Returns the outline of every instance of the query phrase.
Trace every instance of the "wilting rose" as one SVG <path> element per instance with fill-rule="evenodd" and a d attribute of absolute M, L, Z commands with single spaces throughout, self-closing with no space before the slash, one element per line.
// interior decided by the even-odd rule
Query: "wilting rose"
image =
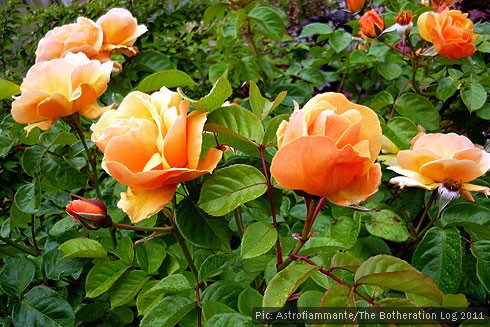
<path fill-rule="evenodd" d="M 476 51 L 476 47 L 473 43 L 477 37 L 473 32 L 473 24 L 471 20 L 466 17 L 469 15 L 458 10 L 451 10 L 445 9 L 440 12 L 426 12 L 420 15 L 417 22 L 419 33 L 422 38 L 433 43 L 434 47 L 438 54 L 453 60 L 470 56 Z"/>
<path fill-rule="evenodd" d="M 101 28 L 91 20 L 83 17 L 79 17 L 76 23 L 64 25 L 60 27 L 56 27 L 50 31 L 40 41 L 36 53 L 36 62 L 46 61 L 64 57 L 66 53 L 71 52 L 73 53 L 82 52 L 90 59 L 95 59 L 98 55 L 102 47 L 103 39 L 103 32 Z"/>
<path fill-rule="evenodd" d="M 24 124 L 29 124 L 26 128 L 27 132 L 36 127 L 46 130 L 61 117 L 65 117 L 77 112 L 81 115 L 91 119 L 95 119 L 112 106 L 101 108 L 96 99 L 105 92 L 109 81 L 113 63 L 109 62 L 102 64 L 96 60 L 89 60 L 84 53 L 68 53 L 64 58 L 56 59 L 36 63 L 28 72 L 20 87 L 22 94 L 12 102 L 12 115 L 15 121 Z"/>
<path fill-rule="evenodd" d="M 355 13 L 359 12 L 363 8 L 365 4 L 365 0 L 346 0 L 348 9 L 351 13 Z"/>
<path fill-rule="evenodd" d="M 362 32 L 369 37 L 374 38 L 378 36 L 383 32 L 384 28 L 384 22 L 383 20 L 374 9 L 371 9 L 362 16 L 359 21 L 360 27 Z"/>
<path fill-rule="evenodd" d="M 377 189 L 380 183 L 381 175 L 380 164 L 374 163 L 381 148 L 382 138 L 380 123 L 376 114 L 370 108 L 350 102 L 340 93 L 325 93 L 316 96 L 307 102 L 303 109 L 294 111 L 290 118 L 289 122 L 283 121 L 277 130 L 278 144 L 278 151 L 271 162 L 271 173 L 279 185 L 287 189 L 303 191 L 310 194 L 324 197 L 340 205 L 356 204 L 372 195 Z"/>
<path fill-rule="evenodd" d="M 112 222 L 111 218 L 107 214 L 107 209 L 105 205 L 102 201 L 98 200 L 90 199 L 85 199 L 81 200 L 76 200 L 70 201 L 66 207 L 66 210 L 70 215 L 73 219 L 80 223 L 84 226 L 90 229 L 97 229 L 103 227 L 108 227 L 112 226 Z"/>
<path fill-rule="evenodd" d="M 437 133 L 431 134 L 419 133 L 411 142 L 411 149 L 398 152 L 397 156 L 398 166 L 393 166 L 388 168 L 403 176 L 393 178 L 389 181 L 400 186 L 419 187 L 429 190 L 433 190 L 441 185 L 452 191 L 459 191 L 466 199 L 473 200 L 470 191 L 480 192 L 490 195 L 489 188 L 467 183 L 485 174 L 490 168 L 490 154 L 476 147 L 468 138 L 453 133 L 445 134 Z"/>
<path fill-rule="evenodd" d="M 137 49 L 133 46 L 137 38 L 147 31 L 146 25 L 138 25 L 136 20 L 128 10 L 121 8 L 114 8 L 98 19 L 96 23 L 100 26 L 103 31 L 103 42 L 102 51 L 111 51 L 116 50 L 123 53 L 128 56 L 132 56 L 137 53 Z"/>
<path fill-rule="evenodd" d="M 93 127 L 92 139 L 104 154 L 102 166 L 115 180 L 129 187 L 127 192 L 122 193 L 118 206 L 128 214 L 132 222 L 137 222 L 145 219 L 158 212 L 172 199 L 178 183 L 194 179 L 212 171 L 222 157 L 222 151 L 214 148 L 209 149 L 204 159 L 200 161 L 203 128 L 206 120 L 206 112 L 194 111 L 187 115 L 190 103 L 184 100 L 175 92 L 164 88 L 150 95 L 140 92 L 132 92 L 127 95 L 117 110 L 106 111 Z"/>

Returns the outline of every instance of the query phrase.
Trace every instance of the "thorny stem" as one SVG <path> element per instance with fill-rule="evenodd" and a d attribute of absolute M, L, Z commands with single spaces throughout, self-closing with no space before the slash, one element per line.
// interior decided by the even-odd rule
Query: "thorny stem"
<path fill-rule="evenodd" d="M 341 285 L 350 286 L 342 280 L 336 276 L 330 271 L 325 269 L 322 267 L 320 267 L 319 271 L 332 279 Z M 320 266 L 318 265 L 306 256 L 295 255 L 291 254 L 290 257 L 294 260 L 300 260 L 305 262 L 313 266 L 318 267 Z M 376 302 L 371 299 L 368 298 L 357 290 L 356 285 L 352 286 L 354 287 L 353 292 L 361 298 L 368 303 L 373 306 L 377 306 Z"/>
<path fill-rule="evenodd" d="M 20 244 L 8 238 L 5 238 L 0 236 L 0 241 L 4 242 L 13 247 L 27 254 L 34 256 L 38 256 L 39 254 L 34 250 L 29 247 L 25 246 L 24 244 Z"/>
<path fill-rule="evenodd" d="M 437 196 L 437 189 L 435 189 L 432 193 L 430 198 L 426 206 L 425 207 L 421 217 L 415 229 L 415 233 L 418 237 L 419 233 L 418 232 L 422 225 L 422 223 L 430 208 Z M 430 226 L 430 224 L 427 225 Z M 422 232 L 421 235 L 423 234 Z"/>
<path fill-rule="evenodd" d="M 31 215 L 31 229 L 32 243 L 34 248 L 37 255 L 37 256 L 41 255 L 41 252 L 37 244 L 37 242 L 35 236 L 35 222 L 34 215 Z"/>
<path fill-rule="evenodd" d="M 271 208 L 271 213 L 274 227 L 277 232 L 278 230 L 277 217 L 274 202 L 273 191 L 273 187 L 270 180 L 265 159 L 264 153 L 266 146 L 263 145 L 259 145 L 259 149 L 261 158 L 264 175 L 266 179 L 268 193 L 269 197 L 269 201 Z M 282 250 L 279 235 L 276 241 L 276 245 L 277 259 L 276 268 L 280 266 L 283 262 L 282 255 Z"/>

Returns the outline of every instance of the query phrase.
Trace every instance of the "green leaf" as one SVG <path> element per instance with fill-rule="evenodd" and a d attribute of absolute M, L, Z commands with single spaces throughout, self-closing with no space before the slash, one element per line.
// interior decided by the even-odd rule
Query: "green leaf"
<path fill-rule="evenodd" d="M 466 202 L 461 202 L 448 207 L 442 214 L 441 221 L 443 227 L 452 226 L 458 226 L 463 227 L 466 232 L 470 234 L 473 241 L 488 239 L 488 235 L 490 235 L 490 208 L 480 206 L 474 203 Z"/>
<path fill-rule="evenodd" d="M 437 227 L 433 227 L 427 231 L 422 240 L 418 245 L 413 255 L 412 262 L 413 266 L 427 276 L 434 280 L 443 293 L 457 293 L 462 276 L 462 249 L 459 231 L 456 227 L 449 227 L 445 228 Z"/>
<path fill-rule="evenodd" d="M 77 139 L 75 135 L 69 132 L 50 131 L 43 133 L 38 139 L 42 142 L 41 143 L 48 147 L 52 145 L 71 145 L 76 142 L 77 142 Z"/>
<path fill-rule="evenodd" d="M 320 304 L 324 294 L 323 292 L 315 290 L 307 290 L 302 293 L 298 299 L 297 303 L 298 307 L 319 307 Z"/>
<path fill-rule="evenodd" d="M 465 105 L 466 105 L 470 112 L 472 112 L 479 109 L 486 103 L 487 99 L 487 93 L 482 85 L 475 82 L 466 82 L 462 87 L 460 91 L 461 97 Z"/>
<path fill-rule="evenodd" d="M 14 145 L 14 141 L 9 137 L 2 135 L 0 135 L 0 158 L 2 158 L 6 156 L 10 151 L 13 145 Z"/>
<path fill-rule="evenodd" d="M 130 270 L 123 275 L 115 284 L 111 290 L 110 295 L 111 308 L 113 308 L 124 305 L 131 301 L 142 288 L 146 283 L 150 279 L 147 273 L 143 271 L 139 270 Z"/>
<path fill-rule="evenodd" d="M 126 236 L 119 239 L 116 248 L 111 251 L 114 254 L 120 258 L 121 260 L 129 265 L 132 265 L 134 258 L 134 252 L 133 243 L 130 236 Z"/>
<path fill-rule="evenodd" d="M 210 319 L 206 321 L 205 327 L 227 327 L 232 326 L 249 327 L 253 327 L 257 326 L 252 320 L 251 316 L 245 316 L 241 314 L 237 313 L 222 313 L 213 315 Z"/>
<path fill-rule="evenodd" d="M 84 265 L 84 261 L 74 258 L 63 258 L 64 253 L 57 248 L 54 249 L 44 254 L 41 259 L 41 263 L 40 267 L 44 278 L 47 279 L 58 280 L 63 277 L 67 276 L 74 275 L 78 276 L 82 272 Z"/>
<path fill-rule="evenodd" d="M 264 175 L 256 168 L 248 165 L 240 164 L 236 164 L 215 171 L 203 184 L 199 201 L 198 206 L 211 215 L 220 216 L 229 213 L 241 205 L 259 197 L 267 191 L 267 185 Z"/>
<path fill-rule="evenodd" d="M 237 308 L 239 294 L 243 291 L 244 287 L 242 284 L 229 280 L 219 280 L 206 288 L 203 293 L 202 298 L 203 302 L 211 301 L 215 301 L 224 304 L 233 309 Z"/>
<path fill-rule="evenodd" d="M 253 26 L 253 32 L 261 32 L 267 37 L 276 41 L 281 41 L 282 37 L 286 30 L 284 19 L 285 15 L 278 9 L 271 6 L 259 5 L 253 9 L 249 12 L 248 16 L 258 21 L 260 28 L 257 28 L 257 24 Z"/>
<path fill-rule="evenodd" d="M 181 274 L 175 274 L 165 277 L 160 280 L 152 287 L 145 292 L 145 294 L 155 293 L 178 293 L 187 290 L 193 289 L 193 287 L 185 276 Z"/>
<path fill-rule="evenodd" d="M 475 257 L 477 259 L 476 270 L 477 277 L 485 288 L 487 292 L 490 292 L 490 240 L 479 240 L 481 241 L 474 242 L 471 246 L 471 252 Z"/>
<path fill-rule="evenodd" d="M 410 143 L 413 138 L 420 132 L 418 128 L 410 119 L 403 117 L 393 117 L 386 125 L 382 125 L 383 134 L 397 146 L 402 150 L 410 149 L 411 145 Z"/>
<path fill-rule="evenodd" d="M 107 252 L 100 243 L 95 240 L 86 238 L 75 238 L 67 241 L 60 245 L 59 249 L 65 253 L 65 256 L 61 259 L 70 257 L 87 258 L 99 258 L 103 259 L 107 257 Z"/>
<path fill-rule="evenodd" d="M 303 38 L 318 34 L 323 35 L 327 35 L 332 33 L 333 31 L 332 26 L 331 28 L 328 24 L 320 23 L 312 23 L 307 25 L 306 25 L 301 32 L 299 36 L 299 38 Z"/>
<path fill-rule="evenodd" d="M 392 95 L 389 92 L 385 91 L 381 91 L 375 95 L 369 104 L 369 107 L 374 110 L 379 110 L 385 107 L 394 103 L 394 99 Z"/>
<path fill-rule="evenodd" d="M 136 259 L 142 270 L 143 270 L 150 275 L 158 274 L 157 273 L 158 270 L 166 256 L 166 250 L 164 246 L 157 240 L 153 239 L 143 243 L 139 244 L 134 247 L 136 254 Z"/>
<path fill-rule="evenodd" d="M 288 93 L 285 91 L 281 92 L 277 95 L 276 99 L 272 102 L 262 96 L 259 89 L 254 81 L 251 81 L 250 86 L 250 94 L 249 99 L 252 111 L 260 120 L 264 120 L 284 99 Z"/>
<path fill-rule="evenodd" d="M 262 306 L 265 307 L 282 307 L 286 302 L 290 295 L 304 282 L 320 268 L 319 266 L 315 266 L 305 263 L 299 263 L 295 262 L 279 272 L 271 279 L 265 291 Z"/>
<path fill-rule="evenodd" d="M 225 12 L 229 7 L 229 5 L 225 3 L 215 3 L 208 7 L 205 11 L 203 15 L 203 25 L 206 26 L 216 19 L 220 19 L 224 17 Z"/>
<path fill-rule="evenodd" d="M 159 71 L 150 75 L 145 77 L 138 85 L 135 89 L 136 91 L 147 92 L 151 92 L 159 90 L 163 87 L 171 88 L 184 87 L 190 87 L 196 85 L 193 79 L 187 74 L 179 70 L 175 70 L 167 70 Z"/>
<path fill-rule="evenodd" d="M 436 97 L 441 100 L 445 101 L 455 94 L 459 86 L 459 82 L 450 77 L 444 77 L 438 81 L 438 85 L 436 89 Z"/>
<path fill-rule="evenodd" d="M 401 75 L 403 71 L 401 66 L 397 64 L 393 63 L 380 63 L 380 64 L 376 66 L 377 70 L 381 76 L 385 78 L 387 80 L 392 80 L 397 78 Z"/>
<path fill-rule="evenodd" d="M 355 301 L 354 301 L 352 289 L 347 285 L 334 285 L 327 290 L 324 295 L 319 306 L 324 307 L 344 307 L 342 308 L 355 307 Z"/>
<path fill-rule="evenodd" d="M 252 315 L 253 308 L 262 306 L 263 296 L 256 290 L 250 287 L 246 287 L 240 294 L 238 298 L 238 308 L 241 313 L 247 316 L 251 317 Z"/>
<path fill-rule="evenodd" d="M 35 265 L 33 261 L 23 256 L 13 258 L 4 264 L 3 268 L 0 272 L 0 287 L 4 292 L 13 297 L 19 298 L 30 283 L 34 280 L 36 269 Z"/>
<path fill-rule="evenodd" d="M 378 286 L 384 288 L 396 290 L 423 296 L 439 303 L 443 302 L 441 292 L 433 280 L 418 271 L 404 260 L 392 256 L 384 255 L 376 255 L 363 262 L 357 270 L 355 276 L 354 280 L 357 285 L 365 284 Z"/>
<path fill-rule="evenodd" d="M 137 56 L 132 57 L 130 63 L 131 70 L 138 71 L 143 71 L 152 73 L 175 68 L 176 66 L 171 57 L 160 52 L 151 50 L 144 51 L 140 51 Z"/>
<path fill-rule="evenodd" d="M 281 121 L 286 121 L 288 120 L 290 115 L 288 114 L 281 114 L 271 119 L 267 125 L 262 142 L 263 145 L 275 145 L 277 141 L 277 132 L 279 125 L 283 122 Z"/>
<path fill-rule="evenodd" d="M 486 103 L 486 104 L 476 111 L 477 116 L 485 120 L 490 120 L 490 103 Z M 0 151 L 0 157 L 2 156 Z"/>
<path fill-rule="evenodd" d="M 352 35 L 342 30 L 337 30 L 331 34 L 329 38 L 329 42 L 330 46 L 334 49 L 336 53 L 339 53 L 349 46 L 352 40 Z"/>
<path fill-rule="evenodd" d="M 55 327 L 75 326 L 75 316 L 72 308 L 69 303 L 53 290 L 45 286 L 35 286 L 27 293 L 25 295 L 22 301 L 14 305 L 12 313 L 12 321 L 15 326 L 32 326 Z"/>
<path fill-rule="evenodd" d="M 129 267 L 128 265 L 121 260 L 117 261 L 101 260 L 95 264 L 95 265 L 90 271 L 87 276 L 85 287 L 86 297 L 92 298 L 96 297 L 109 290 L 109 289 Z"/>
<path fill-rule="evenodd" d="M 228 264 L 228 262 L 235 256 L 225 253 L 215 253 L 205 259 L 202 263 L 199 268 L 198 277 L 199 275 L 199 281 L 205 281 L 209 279 L 222 273 L 225 268 Z"/>
<path fill-rule="evenodd" d="M 274 245 L 278 237 L 278 234 L 276 230 L 272 225 L 261 222 L 255 222 L 247 227 L 243 236 L 241 246 L 241 255 L 243 259 L 247 259 L 259 256 L 269 251 Z"/>
<path fill-rule="evenodd" d="M 149 293 L 148 291 L 159 282 L 155 280 L 149 280 L 143 287 L 139 293 L 136 300 L 136 305 L 138 314 L 143 316 L 155 305 L 163 299 L 166 294 L 162 292 L 153 293 Z"/>
<path fill-rule="evenodd" d="M 221 107 L 226 100 L 230 97 L 232 93 L 232 89 L 230 84 L 226 77 L 227 76 L 221 76 L 216 82 L 210 92 L 206 96 L 201 98 L 197 101 L 191 100 L 192 104 L 196 110 L 211 112 Z"/>
<path fill-rule="evenodd" d="M 20 210 L 25 213 L 32 214 L 37 213 L 41 205 L 42 196 L 39 184 L 36 179 L 33 182 L 25 184 L 19 187 L 17 191 L 14 196 L 14 202 L 17 207 Z"/>
<path fill-rule="evenodd" d="M 11 98 L 12 96 L 20 94 L 21 92 L 19 85 L 4 79 L 0 79 L 0 101 L 4 99 Z"/>
<path fill-rule="evenodd" d="M 205 321 L 207 321 L 213 316 L 218 314 L 227 313 L 235 313 L 237 312 L 228 306 L 220 302 L 212 301 L 204 301 L 202 304 L 202 314 Z"/>
<path fill-rule="evenodd" d="M 21 160 L 22 167 L 25 172 L 31 177 L 35 177 L 40 170 L 41 162 L 44 156 L 48 149 L 45 147 L 39 145 L 37 146 L 32 146 L 26 149 L 22 155 Z"/>
<path fill-rule="evenodd" d="M 401 115 L 412 120 L 416 123 L 421 125 L 426 128 L 430 132 L 439 130 L 439 125 L 441 118 L 437 110 L 431 102 L 424 97 L 420 95 L 413 93 L 405 93 L 395 102 L 395 110 Z"/>
<path fill-rule="evenodd" d="M 391 241 L 398 242 L 402 242 L 407 240 L 410 235 L 403 221 L 397 214 L 390 210 L 383 209 L 375 212 L 367 212 L 362 215 L 367 231 L 371 234 Z"/>
<path fill-rule="evenodd" d="M 175 296 L 170 296 L 165 298 L 150 309 L 141 321 L 139 327 L 172 327 L 178 323 L 181 319 L 195 307 L 195 303 L 189 299 Z"/>
<path fill-rule="evenodd" d="M 330 267 L 336 267 L 344 269 L 350 271 L 354 273 L 360 265 L 361 264 L 361 260 L 359 258 L 355 257 L 347 252 L 336 252 L 332 258 Z"/>

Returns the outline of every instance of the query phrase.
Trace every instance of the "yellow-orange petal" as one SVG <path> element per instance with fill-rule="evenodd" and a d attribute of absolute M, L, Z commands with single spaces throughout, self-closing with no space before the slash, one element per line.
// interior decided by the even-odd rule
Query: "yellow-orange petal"
<path fill-rule="evenodd" d="M 469 182 L 483 175 L 478 166 L 475 162 L 468 160 L 459 160 L 459 161 L 451 159 L 440 159 L 425 164 L 419 168 L 421 174 L 430 178 L 436 182 L 443 182 L 447 180 L 453 180 L 463 182 Z"/>
<path fill-rule="evenodd" d="M 292 141 L 304 135 L 306 135 L 307 131 L 307 126 L 306 128 L 304 120 L 305 110 L 295 110 L 291 115 L 288 124 L 282 126 L 286 126 L 284 133 L 281 137 L 281 142 L 278 142 L 278 146 L 281 147 L 286 145 Z M 278 137 L 279 140 L 279 134 Z"/>
<path fill-rule="evenodd" d="M 164 138 L 163 149 L 163 157 L 170 167 L 182 168 L 187 166 L 187 141 L 186 120 L 186 116 L 178 116 L 170 127 L 170 128 Z"/>
<path fill-rule="evenodd" d="M 440 159 L 440 156 L 436 154 L 430 150 L 426 149 L 419 149 L 415 151 L 413 150 L 403 150 L 398 152 L 397 157 L 398 164 L 401 168 L 409 170 L 418 171 L 422 165 L 432 161 Z"/>
<path fill-rule="evenodd" d="M 187 167 L 191 169 L 196 169 L 199 163 L 200 156 L 202 144 L 202 136 L 204 125 L 206 121 L 207 117 L 207 113 L 196 110 L 188 114 L 187 121 Z"/>
<path fill-rule="evenodd" d="M 144 171 L 136 173 L 131 171 L 124 165 L 118 162 L 112 161 L 102 161 L 102 168 L 109 174 L 117 181 L 122 184 L 127 185 L 131 187 L 142 189 L 154 189 L 166 184 L 164 184 L 164 175 L 169 173 L 166 171 L 160 170 Z"/>
<path fill-rule="evenodd" d="M 94 102 L 83 107 L 83 109 L 79 111 L 80 115 L 81 115 L 89 119 L 95 119 L 99 117 L 105 112 L 109 110 L 113 109 L 118 105 L 114 104 L 108 106 L 102 107 L 96 102 Z"/>
<path fill-rule="evenodd" d="M 171 185 L 164 187 L 150 190 L 140 189 L 129 187 L 128 188 L 127 192 L 121 193 L 121 198 L 117 205 L 121 209 L 128 214 L 131 222 L 136 223 L 146 219 L 155 214 L 165 207 L 165 205 L 171 201 L 175 193 L 176 185 Z"/>
<path fill-rule="evenodd" d="M 483 186 L 474 184 L 464 183 L 463 186 L 463 190 L 470 192 L 477 192 L 482 193 L 486 196 L 490 196 L 490 188 L 488 187 Z"/>
<path fill-rule="evenodd" d="M 411 150 L 426 149 L 430 150 L 439 155 L 443 158 L 451 158 L 452 154 L 457 151 L 468 148 L 473 148 L 474 144 L 470 140 L 464 136 L 453 133 L 444 134 L 438 133 L 424 134 L 426 133 L 419 133 L 414 140 Z"/>
<path fill-rule="evenodd" d="M 430 21 L 430 24 L 434 24 L 434 19 L 433 17 L 434 13 L 430 12 L 423 12 L 419 17 L 417 21 L 417 25 L 419 33 L 420 36 L 427 41 L 432 42 L 432 38 L 428 27 L 433 25 L 428 25 Z"/>
<path fill-rule="evenodd" d="M 51 95 L 44 92 L 38 91 L 26 91 L 20 96 L 15 98 L 13 102 L 11 111 L 13 119 L 17 122 L 23 124 L 31 123 L 46 119 L 46 118 L 38 113 L 38 104 L 43 101 Z"/>
<path fill-rule="evenodd" d="M 307 137 L 301 137 L 289 143 L 281 148 L 274 157 L 271 164 L 271 172 L 279 185 L 285 188 L 296 190 L 301 190 L 313 195 L 322 196 L 328 196 L 336 193 L 360 175 L 368 159 L 360 156 L 352 147 L 348 146 L 338 151 L 333 141 L 327 137 L 317 136 L 309 136 Z"/>
<path fill-rule="evenodd" d="M 72 105 L 62 94 L 56 93 L 50 96 L 43 101 L 39 103 L 38 107 L 38 111 L 41 116 L 48 118 L 55 119 L 59 117 L 63 117 L 71 115 L 73 112 Z"/>
<path fill-rule="evenodd" d="M 434 183 L 434 180 L 420 174 L 419 172 L 407 169 L 404 169 L 398 166 L 391 166 L 386 168 L 399 174 L 409 178 L 413 180 L 415 180 L 422 184 L 426 185 L 430 185 Z M 440 183 L 435 183 L 438 184 Z"/>
<path fill-rule="evenodd" d="M 403 176 L 399 176 L 391 179 L 390 178 L 390 183 L 393 184 L 397 185 L 401 188 L 408 187 L 417 187 L 422 188 L 428 190 L 432 190 L 436 188 L 441 184 L 439 183 L 432 183 L 426 184 L 422 183 L 418 180 Z"/>

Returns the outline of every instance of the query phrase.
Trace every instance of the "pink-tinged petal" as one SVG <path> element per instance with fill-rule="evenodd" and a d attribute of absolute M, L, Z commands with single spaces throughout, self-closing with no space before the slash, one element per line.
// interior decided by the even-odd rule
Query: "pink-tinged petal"
<path fill-rule="evenodd" d="M 48 98 L 50 95 L 46 93 L 39 91 L 29 91 L 22 93 L 20 97 L 16 97 L 12 104 L 12 109 L 11 111 L 13 119 L 17 122 L 23 124 L 31 123 L 42 120 L 47 118 L 38 113 L 38 104 Z"/>
<path fill-rule="evenodd" d="M 203 128 L 207 118 L 207 114 L 205 112 L 197 111 L 197 110 L 190 113 L 187 119 L 187 159 L 188 157 L 187 167 L 191 169 L 196 169 L 199 163 L 200 153 L 201 153 Z"/>
<path fill-rule="evenodd" d="M 41 116 L 53 119 L 60 117 L 64 117 L 73 114 L 72 104 L 61 94 L 55 93 L 50 96 L 50 97 L 39 103 L 38 108 L 38 112 Z"/>
<path fill-rule="evenodd" d="M 404 169 L 398 166 L 391 166 L 386 168 L 399 174 L 407 177 L 413 180 L 415 180 L 425 185 L 429 185 L 434 183 L 434 180 L 431 179 L 423 175 L 418 172 L 406 169 Z"/>
<path fill-rule="evenodd" d="M 375 164 L 370 167 L 367 173 L 359 177 L 354 179 L 350 184 L 343 188 L 337 193 L 333 195 L 328 197 L 329 200 L 339 205 L 343 205 L 358 204 L 362 201 L 367 199 L 377 191 L 381 182 L 381 167 L 379 164 Z"/>
<path fill-rule="evenodd" d="M 149 190 L 133 188 L 129 187 L 126 192 L 121 193 L 121 198 L 117 205 L 121 209 L 128 214 L 131 222 L 136 223 L 146 219 L 155 214 L 165 207 L 165 205 L 171 201 L 175 193 L 176 185 L 170 185 L 162 188 Z"/>
<path fill-rule="evenodd" d="M 434 183 L 426 184 L 422 183 L 417 180 L 407 177 L 402 176 L 398 176 L 391 179 L 390 178 L 390 183 L 393 184 L 397 185 L 401 188 L 410 187 L 417 187 L 422 188 L 428 190 L 432 190 L 436 188 L 441 184 L 439 183 Z"/>
<path fill-rule="evenodd" d="M 452 154 L 451 154 L 450 158 L 456 160 L 470 160 L 475 162 L 479 162 L 482 158 L 484 152 L 480 149 L 473 147 L 469 148 L 468 148 L 456 151 Z"/>
<path fill-rule="evenodd" d="M 415 141 L 412 146 L 412 150 L 424 149 L 428 150 L 432 150 L 434 153 L 439 155 L 443 158 L 450 158 L 453 153 L 460 150 L 468 148 L 473 148 L 474 144 L 467 138 L 463 136 L 454 133 L 444 134 L 439 133 L 427 134 L 422 133 L 417 135 Z"/>
<path fill-rule="evenodd" d="M 326 137 L 318 136 L 300 137 L 282 147 L 276 154 L 271 163 L 271 172 L 279 185 L 285 188 L 296 190 L 302 190 L 310 194 L 321 196 L 328 196 L 334 194 L 347 185 L 355 178 L 359 176 L 368 159 L 362 157 L 351 147 L 346 147 L 342 150 L 338 150 L 332 140 Z"/>
<path fill-rule="evenodd" d="M 458 161 L 451 159 L 440 159 L 423 165 L 420 169 L 421 174 L 430 178 L 436 182 L 443 182 L 447 180 L 454 180 L 460 182 L 469 182 L 483 175 L 478 166 L 475 162 L 468 160 L 462 160 Z"/>
<path fill-rule="evenodd" d="M 420 149 L 416 150 L 403 150 L 397 153 L 397 157 L 398 165 L 404 169 L 410 170 L 417 171 L 419 170 L 421 166 L 429 162 L 440 159 L 440 156 L 427 149 Z"/>
<path fill-rule="evenodd" d="M 490 196 L 490 188 L 488 187 L 483 186 L 474 184 L 464 183 L 463 186 L 463 190 L 470 192 L 477 192 L 482 193 L 486 196 Z"/>

